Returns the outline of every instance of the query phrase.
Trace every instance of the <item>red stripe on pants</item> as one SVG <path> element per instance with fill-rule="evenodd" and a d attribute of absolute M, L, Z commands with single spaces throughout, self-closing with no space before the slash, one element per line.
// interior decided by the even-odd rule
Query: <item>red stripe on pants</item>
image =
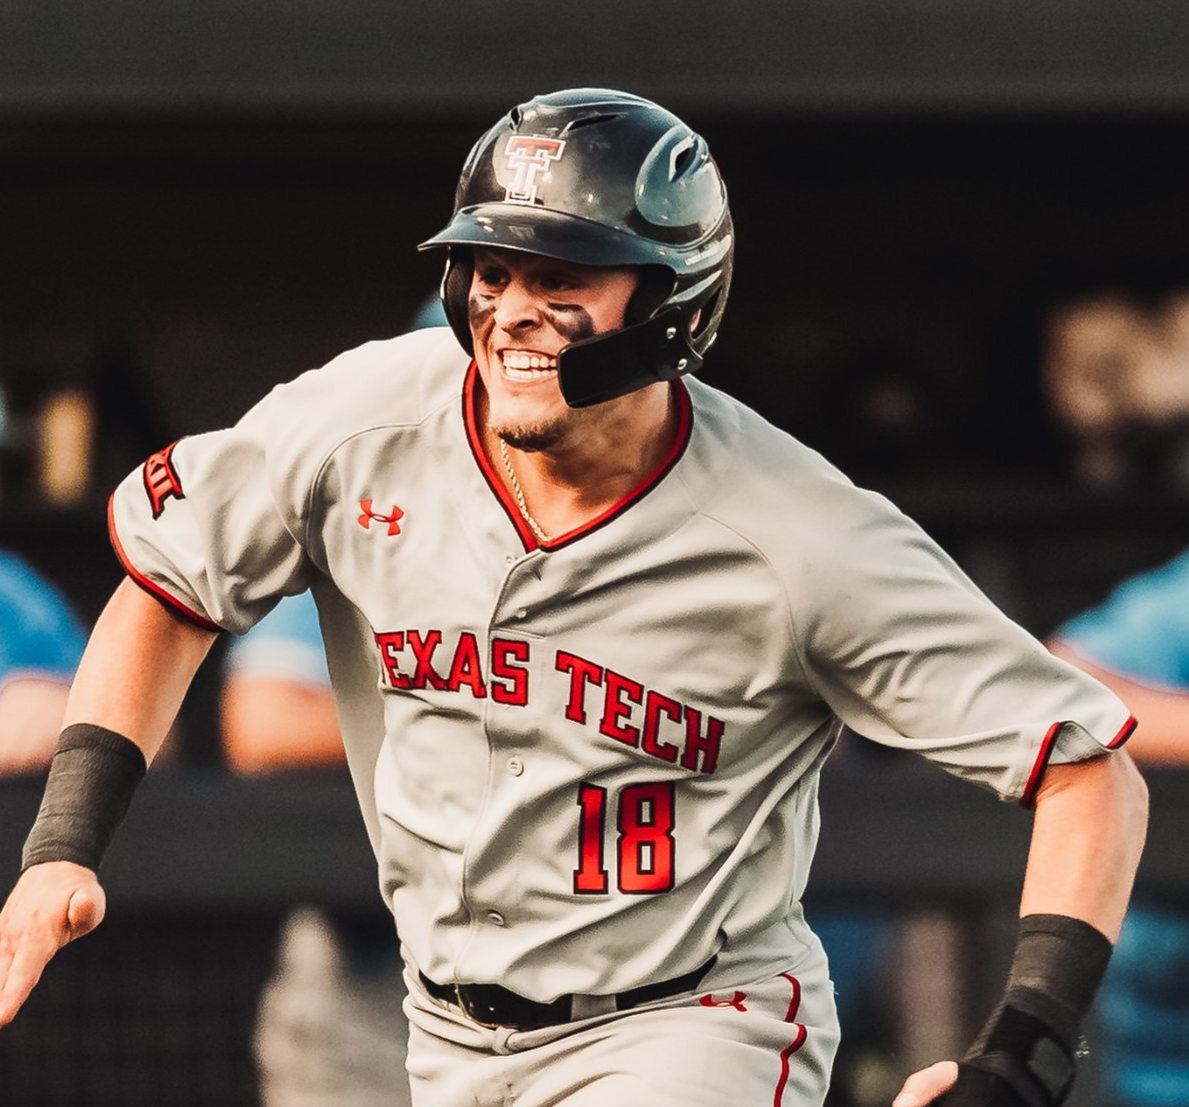
<path fill-rule="evenodd" d="M 787 1084 L 790 1068 L 790 1058 L 803 1044 L 807 1035 L 806 1027 L 802 1024 L 796 1023 L 797 1033 L 792 1042 L 780 1052 L 781 1072 L 774 1092 L 773 1107 L 781 1107 L 783 1095 Z M 791 984 L 792 994 L 785 1018 L 785 1022 L 794 1023 L 799 1009 L 801 994 L 801 988 L 798 980 L 790 974 L 782 973 L 781 975 Z"/>

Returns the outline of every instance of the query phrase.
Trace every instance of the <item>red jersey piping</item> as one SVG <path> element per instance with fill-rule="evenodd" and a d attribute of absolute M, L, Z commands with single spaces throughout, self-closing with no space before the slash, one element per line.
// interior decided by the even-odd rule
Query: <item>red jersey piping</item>
<path fill-rule="evenodd" d="M 108 501 L 108 524 L 109 536 L 114 552 L 131 580 L 154 598 L 173 610 L 188 621 L 206 630 L 222 632 L 223 628 L 192 609 L 178 599 L 150 580 L 133 565 L 122 545 L 116 530 L 114 518 L 114 507 L 115 493 Z"/>
<path fill-rule="evenodd" d="M 482 474 L 519 534 L 527 551 L 539 547 L 536 539 L 493 467 L 482 444 L 482 437 L 476 414 L 476 391 L 479 380 L 476 362 L 472 360 L 468 368 L 463 390 L 463 417 L 467 438 L 473 455 Z"/>
<path fill-rule="evenodd" d="M 485 479 L 516 529 L 526 549 L 530 551 L 537 549 L 553 550 L 577 540 L 609 522 L 644 496 L 663 479 L 682 457 L 690 439 L 693 424 L 692 403 L 688 391 L 680 380 L 672 382 L 678 406 L 678 430 L 672 447 L 654 470 L 633 491 L 594 518 L 574 529 L 543 543 L 539 542 L 521 515 L 515 500 L 506 488 L 483 447 L 482 435 L 476 415 L 476 392 L 480 377 L 473 359 L 468 369 L 463 391 L 463 416 L 468 441 L 477 464 Z"/>
<path fill-rule="evenodd" d="M 1019 802 L 1020 806 L 1030 809 L 1035 799 L 1035 795 L 1049 760 L 1063 721 L 1059 721 L 1051 725 L 1042 741 L 1038 754 Z M 1137 722 L 1134 716 L 1130 716 L 1126 722 L 1104 748 L 1113 750 L 1119 748 L 1125 743 L 1137 726 Z"/>
<path fill-rule="evenodd" d="M 1131 715 L 1115 736 L 1107 745 L 1107 749 L 1116 749 L 1121 747 L 1131 736 L 1137 726 L 1137 719 Z"/>
<path fill-rule="evenodd" d="M 1050 758 L 1055 741 L 1063 722 L 1059 721 L 1052 724 L 1043 739 L 1033 766 L 1024 789 L 1019 801 L 1020 806 L 1027 808 L 1032 806 L 1039 783 Z"/>

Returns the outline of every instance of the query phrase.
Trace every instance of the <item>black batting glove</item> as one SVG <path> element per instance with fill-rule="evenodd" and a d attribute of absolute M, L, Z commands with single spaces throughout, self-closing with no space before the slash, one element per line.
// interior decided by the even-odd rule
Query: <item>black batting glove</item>
<path fill-rule="evenodd" d="M 937 1101 L 947 1107 L 1057 1107 L 1066 1102 L 1076 1074 L 1077 1057 L 1084 1051 L 1078 1025 L 1088 1009 L 1111 954 L 1111 944 L 1103 934 L 1080 920 L 1060 915 L 1030 915 L 1021 920 L 1019 937 L 1004 997 L 959 1067 L 959 1076 L 952 1089 Z"/>
<path fill-rule="evenodd" d="M 1052 1107 L 1062 1101 L 1053 1099 L 1041 1085 L 1022 1060 L 1010 1054 L 996 1053 L 981 1056 L 959 1062 L 959 1075 L 953 1087 L 936 1102 L 943 1107 Z"/>

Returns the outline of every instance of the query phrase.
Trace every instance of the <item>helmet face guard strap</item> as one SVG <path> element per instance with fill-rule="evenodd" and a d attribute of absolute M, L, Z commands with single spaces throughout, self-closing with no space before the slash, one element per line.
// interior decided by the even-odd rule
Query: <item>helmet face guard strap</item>
<path fill-rule="evenodd" d="M 725 188 L 704 140 L 668 111 L 640 97 L 605 89 L 575 89 L 544 95 L 519 105 L 475 144 L 461 173 L 451 223 L 419 248 L 449 247 L 449 255 L 441 291 L 447 317 L 463 348 L 473 354 L 468 307 L 474 246 L 505 248 L 587 265 L 641 267 L 641 285 L 628 307 L 625 327 L 571 344 L 559 353 L 559 385 L 570 406 L 589 406 L 699 369 L 718 329 L 729 289 L 733 257 L 733 230 Z"/>
<path fill-rule="evenodd" d="M 584 407 L 603 402 L 663 380 L 671 380 L 702 367 L 702 358 L 691 346 L 682 323 L 680 309 L 671 307 L 641 323 L 568 345 L 558 355 L 559 385 L 564 398 L 570 407 Z"/>

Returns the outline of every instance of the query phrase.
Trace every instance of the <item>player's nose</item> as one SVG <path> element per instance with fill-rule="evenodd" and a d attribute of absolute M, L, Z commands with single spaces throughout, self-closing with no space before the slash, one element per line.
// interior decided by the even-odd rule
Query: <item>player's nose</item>
<path fill-rule="evenodd" d="M 494 320 L 497 326 L 506 331 L 514 331 L 538 324 L 541 318 L 541 303 L 530 288 L 523 282 L 513 279 L 508 282 L 501 291 L 494 312 Z"/>

